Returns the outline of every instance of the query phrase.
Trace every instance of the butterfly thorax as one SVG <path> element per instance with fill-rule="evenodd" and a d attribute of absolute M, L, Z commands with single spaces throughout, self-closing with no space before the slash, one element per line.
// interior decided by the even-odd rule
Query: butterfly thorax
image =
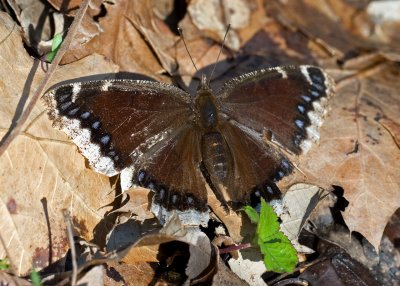
<path fill-rule="evenodd" d="M 195 103 L 196 112 L 197 114 L 199 127 L 204 130 L 209 132 L 215 130 L 218 124 L 218 110 L 215 97 L 213 94 L 210 86 L 206 76 L 203 74 L 202 79 L 196 94 Z"/>

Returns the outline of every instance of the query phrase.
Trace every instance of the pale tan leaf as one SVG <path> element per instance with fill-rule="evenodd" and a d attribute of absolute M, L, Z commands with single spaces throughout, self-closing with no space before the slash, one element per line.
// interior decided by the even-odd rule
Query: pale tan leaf
<path fill-rule="evenodd" d="M 226 32 L 228 24 L 231 24 L 232 29 L 226 38 L 225 45 L 234 50 L 238 50 L 241 45 L 240 39 L 235 29 L 246 27 L 250 21 L 250 3 L 240 0 L 222 1 L 214 0 L 212 1 L 197 0 L 191 1 L 188 7 L 188 11 L 194 24 L 198 29 L 208 31 L 208 34 L 217 40 L 222 41 Z"/>
<path fill-rule="evenodd" d="M 138 188 L 133 188 L 124 192 L 122 201 L 128 200 L 124 205 L 117 209 L 112 212 L 119 213 L 125 213 L 127 218 L 128 219 L 132 217 L 141 222 L 145 221 L 145 220 L 154 218 L 154 215 L 150 212 L 149 199 L 150 194 L 150 190 L 145 188 L 137 187 Z M 120 220 L 120 223 L 124 223 L 126 220 Z"/>
<path fill-rule="evenodd" d="M 17 277 L 10 274 L 4 271 L 0 271 L 0 285 L 15 286 L 29 286 L 33 284 L 28 281 L 28 280 Z"/>
<path fill-rule="evenodd" d="M 104 266 L 102 265 L 97 265 L 91 269 L 86 273 L 77 281 L 78 285 L 84 285 L 103 286 L 104 284 L 104 276 L 103 278 Z"/>
<path fill-rule="evenodd" d="M 284 194 L 283 201 L 283 212 L 280 216 L 282 222 L 280 228 L 281 231 L 287 236 L 298 252 L 307 253 L 312 253 L 312 250 L 300 244 L 297 240 L 304 225 L 307 221 L 311 213 L 318 203 L 321 198 L 323 191 L 319 187 L 305 184 L 295 184 Z"/>
<path fill-rule="evenodd" d="M 63 257 L 69 247 L 62 213 L 62 209 L 68 209 L 71 213 L 76 233 L 88 239 L 94 238 L 92 230 L 103 216 L 108 208 L 100 208 L 113 200 L 109 179 L 93 172 L 85 166 L 85 159 L 78 153 L 75 145 L 71 144 L 63 133 L 52 128 L 43 106 L 39 102 L 31 114 L 23 133 L 17 137 L 0 159 L 0 232 L 12 259 L 18 265 L 18 274 L 26 274 L 31 267 L 42 268 Z M 0 104 L 1 138 L 13 122 L 18 117 L 30 91 L 35 89 L 43 75 L 38 62 L 34 63 L 23 47 L 19 30 L 9 16 L 0 11 L 0 35 L 4 35 L 0 47 L 0 80 L 1 94 Z M 73 64 L 60 68 L 52 79 L 52 84 L 64 80 L 100 73 L 117 71 L 117 67 L 100 56 L 94 55 Z M 5 251 L 0 245 L 0 257 L 5 257 Z"/>
<path fill-rule="evenodd" d="M 344 188 L 344 196 L 350 203 L 343 214 L 346 223 L 351 231 L 357 231 L 366 237 L 374 246 L 378 248 L 383 231 L 387 222 L 396 209 L 400 207 L 400 150 L 392 134 L 384 127 L 388 120 L 399 125 L 400 103 L 399 89 L 400 91 L 399 72 L 397 65 L 386 64 L 380 66 L 365 76 L 360 75 L 355 77 L 337 91 L 337 95 L 333 100 L 331 110 L 321 131 L 321 138 L 320 145 L 310 151 L 307 157 L 302 158 L 298 166 L 308 177 L 308 180 L 328 189 L 330 185 L 337 185 Z M 380 119 L 386 119 L 381 124 Z"/>

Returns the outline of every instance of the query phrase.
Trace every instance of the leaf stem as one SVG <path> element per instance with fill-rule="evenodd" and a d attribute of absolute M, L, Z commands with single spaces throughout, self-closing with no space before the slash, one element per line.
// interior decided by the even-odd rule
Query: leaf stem
<path fill-rule="evenodd" d="M 219 254 L 223 254 L 238 250 L 249 248 L 252 246 L 251 243 L 246 243 L 242 244 L 229 246 L 225 248 L 219 250 Z"/>

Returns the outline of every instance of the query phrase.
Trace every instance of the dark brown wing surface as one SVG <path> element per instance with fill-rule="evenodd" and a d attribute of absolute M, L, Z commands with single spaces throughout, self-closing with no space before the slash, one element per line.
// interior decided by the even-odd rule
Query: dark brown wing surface
<path fill-rule="evenodd" d="M 111 176 L 128 167 L 154 145 L 167 138 L 173 130 L 185 124 L 192 114 L 190 107 L 190 95 L 179 89 L 170 85 L 146 81 L 113 80 L 107 81 L 79 82 L 58 87 L 45 94 L 44 99 L 49 108 L 49 114 L 55 125 L 66 132 L 77 145 L 83 154 L 89 161 L 96 171 Z"/>
<path fill-rule="evenodd" d="M 174 209 L 181 210 L 191 209 L 202 212 L 206 211 L 207 197 L 204 180 L 199 169 L 201 157 L 198 145 L 199 140 L 197 132 L 193 125 L 191 103 L 190 95 L 173 86 L 155 82 L 141 81 L 113 80 L 75 83 L 58 87 L 52 90 L 43 97 L 50 110 L 49 113 L 56 126 L 66 132 L 74 141 L 96 171 L 111 176 L 121 172 L 121 184 L 123 189 L 127 189 L 135 184 L 150 188 L 155 191 L 154 201 L 163 208 L 164 213 L 170 210 L 172 205 Z"/>
<path fill-rule="evenodd" d="M 201 156 L 199 146 L 199 135 L 196 130 L 191 124 L 187 124 L 176 130 L 169 138 L 164 141 L 159 143 L 160 146 L 155 146 L 154 151 L 150 149 L 143 159 L 135 164 L 135 169 L 139 170 L 137 181 L 143 186 L 154 190 L 156 194 L 154 199 L 156 203 L 162 206 L 167 210 L 175 209 L 182 210 L 195 209 L 199 211 L 206 211 L 207 201 L 207 192 L 205 186 L 206 183 L 199 168 L 201 161 Z"/>
<path fill-rule="evenodd" d="M 234 176 L 233 180 L 228 187 L 229 196 L 231 201 L 240 203 L 249 202 L 251 193 L 258 192 L 266 198 L 273 198 L 277 192 L 275 182 L 292 172 L 293 166 L 283 155 L 276 151 L 274 147 L 268 145 L 263 139 L 263 135 L 252 130 L 234 121 L 221 124 L 221 131 L 230 149 L 233 159 L 233 172 Z"/>
<path fill-rule="evenodd" d="M 217 95 L 221 102 L 221 112 L 243 125 L 260 133 L 265 132 L 271 136 L 271 140 L 275 141 L 289 150 L 297 154 L 308 151 L 312 143 L 319 140 L 319 129 L 325 112 L 327 100 L 333 93 L 333 83 L 327 74 L 317 67 L 306 66 L 298 67 L 280 67 L 253 72 L 234 79 L 226 84 Z"/>

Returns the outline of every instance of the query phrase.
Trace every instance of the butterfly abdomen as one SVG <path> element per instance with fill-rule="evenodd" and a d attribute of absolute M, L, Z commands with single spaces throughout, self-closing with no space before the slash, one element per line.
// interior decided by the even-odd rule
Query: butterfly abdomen
<path fill-rule="evenodd" d="M 227 188 L 230 181 L 230 179 L 233 174 L 233 162 L 232 155 L 228 146 L 226 142 L 221 133 L 217 132 L 210 132 L 202 135 L 201 149 L 201 153 L 203 162 L 211 181 L 216 190 L 221 193 L 225 200 L 231 199 L 225 195 L 225 188 Z"/>

